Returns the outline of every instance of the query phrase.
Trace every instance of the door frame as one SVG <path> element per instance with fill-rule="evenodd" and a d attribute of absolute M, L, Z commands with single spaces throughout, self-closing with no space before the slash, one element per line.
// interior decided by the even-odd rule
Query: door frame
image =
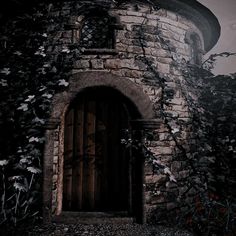
<path fill-rule="evenodd" d="M 62 191 L 63 187 L 62 184 L 63 177 L 62 173 L 63 163 L 64 141 L 64 121 L 65 113 L 71 102 L 76 98 L 77 94 L 87 88 L 102 86 L 113 88 L 118 91 L 131 102 L 138 111 L 140 115 L 139 120 L 153 120 L 154 116 L 154 112 L 152 106 L 149 96 L 143 92 L 141 86 L 134 83 L 127 78 L 116 76 L 108 72 L 95 72 L 78 72 L 71 77 L 69 81 L 70 85 L 68 90 L 54 96 L 52 106 L 51 117 L 45 125 L 45 143 L 43 165 L 43 217 L 45 222 L 50 222 L 53 216 L 62 214 Z M 145 190 L 143 186 L 140 194 L 142 195 L 140 202 L 142 202 L 140 207 L 142 209 L 136 218 L 140 223 L 144 223 L 146 219 L 145 214 L 145 201 L 144 196 Z M 58 160 L 57 167 L 57 177 L 54 173 L 55 165 L 53 164 L 56 156 L 55 155 L 56 151 Z M 145 183 L 144 176 L 144 165 L 143 163 L 142 172 L 142 187 Z M 56 177 L 54 182 L 54 176 Z"/>

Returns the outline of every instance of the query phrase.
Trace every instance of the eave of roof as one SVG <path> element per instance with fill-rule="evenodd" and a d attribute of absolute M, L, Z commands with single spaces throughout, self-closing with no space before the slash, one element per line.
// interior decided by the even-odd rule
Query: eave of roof
<path fill-rule="evenodd" d="M 203 34 L 205 50 L 206 52 L 213 48 L 214 46 L 217 42 L 220 36 L 221 28 L 218 20 L 214 14 L 206 7 L 197 1 L 195 0 L 154 0 L 158 5 L 166 9 L 177 13 L 185 17 L 193 22 L 199 29 L 202 33 Z"/>

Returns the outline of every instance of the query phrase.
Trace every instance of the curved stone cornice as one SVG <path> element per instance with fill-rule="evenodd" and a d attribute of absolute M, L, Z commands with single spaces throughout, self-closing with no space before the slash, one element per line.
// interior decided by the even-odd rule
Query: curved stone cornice
<path fill-rule="evenodd" d="M 221 28 L 217 18 L 216 17 L 210 10 L 196 0 L 153 0 L 153 2 L 166 9 L 177 13 L 185 17 L 193 22 L 199 29 L 202 33 L 204 38 L 204 46 L 205 51 L 209 51 L 217 42 L 220 36 Z"/>

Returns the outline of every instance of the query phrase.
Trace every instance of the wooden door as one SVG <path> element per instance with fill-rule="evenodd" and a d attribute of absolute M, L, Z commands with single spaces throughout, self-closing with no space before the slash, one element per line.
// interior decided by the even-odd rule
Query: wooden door
<path fill-rule="evenodd" d="M 129 167 L 130 153 L 126 148 L 121 145 L 121 136 L 122 130 L 129 128 L 129 114 L 125 105 L 120 96 L 113 92 L 94 90 L 81 94 L 72 105 L 68 111 L 65 118 L 65 136 L 64 159 L 63 201 L 63 209 L 71 211 L 124 211 L 128 210 L 129 195 L 130 189 Z"/>

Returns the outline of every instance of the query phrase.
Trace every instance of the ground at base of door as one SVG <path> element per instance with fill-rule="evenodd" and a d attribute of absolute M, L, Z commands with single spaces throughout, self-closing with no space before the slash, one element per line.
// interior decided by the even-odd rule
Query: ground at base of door
<path fill-rule="evenodd" d="M 125 236 L 193 236 L 193 234 L 188 232 L 184 230 L 179 229 L 170 227 L 158 226 L 147 225 L 133 224 L 135 223 L 129 224 L 64 224 L 54 223 L 49 225 L 39 225 L 27 230 L 27 232 L 14 232 L 12 235 L 17 236 L 17 235 L 22 236 L 64 236 Z M 12 234 L 7 233 L 6 235 L 10 235 Z"/>

